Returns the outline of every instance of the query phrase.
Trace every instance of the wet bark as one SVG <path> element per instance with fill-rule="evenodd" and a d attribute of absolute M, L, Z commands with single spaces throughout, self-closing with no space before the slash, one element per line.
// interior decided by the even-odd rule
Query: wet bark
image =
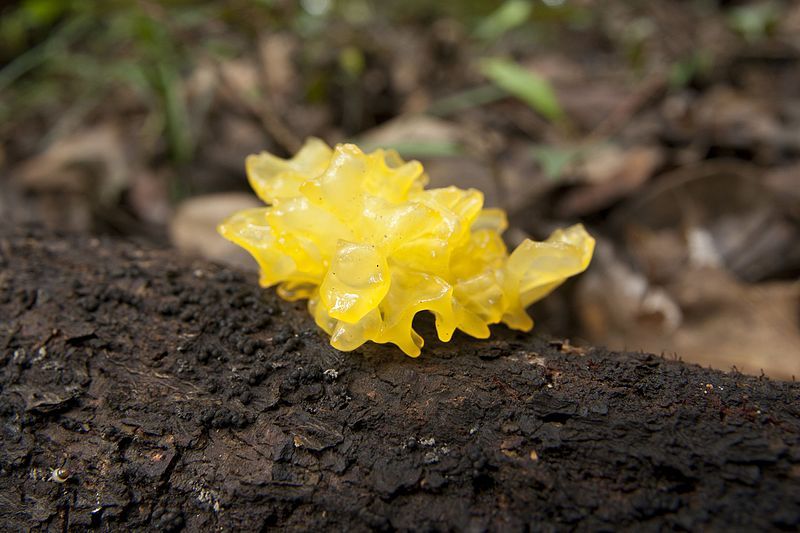
<path fill-rule="evenodd" d="M 547 530 L 623 528 L 649 529 L 796 528 L 800 518 L 800 385 L 710 370 L 647 354 L 581 350 L 499 328 L 488 342 L 457 335 L 450 344 L 429 343 L 420 359 L 410 359 L 392 347 L 371 345 L 347 354 L 333 350 L 299 304 L 284 303 L 245 275 L 208 263 L 177 258 L 173 251 L 141 248 L 132 243 L 45 234 L 35 230 L 0 232 L 0 418 L 0 520 L 5 528 L 170 530 L 257 529 L 272 526 L 296 530 Z M 433 338 L 430 323 L 420 323 L 426 339 Z"/>

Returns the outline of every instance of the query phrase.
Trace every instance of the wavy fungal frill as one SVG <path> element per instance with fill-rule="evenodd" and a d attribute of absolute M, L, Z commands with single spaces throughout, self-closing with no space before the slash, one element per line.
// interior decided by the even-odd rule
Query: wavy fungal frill
<path fill-rule="evenodd" d="M 509 255 L 500 234 L 508 226 L 503 210 L 483 208 L 483 195 L 479 190 L 450 187 L 426 190 L 427 177 L 419 161 L 404 162 L 394 150 L 378 150 L 366 154 L 353 144 L 341 144 L 332 149 L 320 140 L 311 138 L 293 158 L 285 160 L 266 153 L 248 156 L 246 163 L 248 178 L 257 195 L 270 206 L 237 212 L 219 226 L 220 234 L 249 251 L 259 263 L 261 286 L 278 285 L 279 295 L 288 300 L 308 299 L 308 307 L 317 324 L 330 335 L 333 348 L 350 351 L 368 341 L 397 344 L 408 356 L 417 357 L 424 342 L 411 326 L 416 313 L 427 310 L 433 313 L 439 338 L 448 342 L 457 328 L 477 338 L 488 338 L 490 324 L 502 322 L 515 329 L 527 331 L 534 325 L 524 308 L 547 295 L 567 278 L 586 270 L 593 252 L 594 240 L 580 224 L 554 232 L 546 242 L 525 241 Z"/>

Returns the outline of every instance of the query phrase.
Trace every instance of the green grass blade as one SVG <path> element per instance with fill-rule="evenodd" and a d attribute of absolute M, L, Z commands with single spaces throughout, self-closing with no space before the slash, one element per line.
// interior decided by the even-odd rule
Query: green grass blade
<path fill-rule="evenodd" d="M 565 118 L 565 114 L 551 85 L 548 81 L 536 73 L 526 69 L 511 61 L 497 58 L 491 58 L 480 61 L 480 72 L 496 85 L 526 103 L 534 110 L 549 120 L 555 122 L 562 122 Z"/>

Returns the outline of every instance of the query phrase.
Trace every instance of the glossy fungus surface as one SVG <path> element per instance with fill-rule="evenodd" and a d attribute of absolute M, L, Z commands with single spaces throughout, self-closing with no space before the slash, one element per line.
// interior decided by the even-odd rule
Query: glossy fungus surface
<path fill-rule="evenodd" d="M 395 344 L 408 355 L 418 357 L 424 342 L 411 325 L 417 312 L 428 311 L 434 314 L 438 337 L 447 342 L 457 328 L 479 339 L 490 336 L 489 325 L 502 322 L 515 329 L 529 331 L 534 324 L 524 308 L 548 294 L 567 279 L 587 269 L 596 243 L 580 224 L 555 232 L 544 242 L 524 241 L 510 255 L 500 235 L 508 225 L 503 210 L 483 208 L 483 195 L 479 190 L 453 187 L 426 189 L 427 177 L 419 161 L 404 162 L 394 150 L 379 150 L 367 154 L 351 143 L 330 148 L 322 140 L 311 138 L 293 158 L 286 160 L 265 152 L 247 157 L 246 166 L 250 185 L 268 206 L 238 212 L 219 225 L 220 234 L 249 251 L 259 264 L 261 286 L 278 285 L 278 293 L 287 300 L 307 299 L 309 311 L 320 328 L 329 334 L 334 348 L 350 351 L 369 341 Z"/>

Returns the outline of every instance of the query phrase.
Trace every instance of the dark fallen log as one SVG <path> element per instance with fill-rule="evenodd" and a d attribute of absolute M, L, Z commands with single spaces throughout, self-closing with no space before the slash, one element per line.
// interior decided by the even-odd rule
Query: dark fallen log
<path fill-rule="evenodd" d="M 489 342 L 458 336 L 450 343 L 428 345 L 419 360 L 410 359 L 391 347 L 370 345 L 350 354 L 333 351 L 299 305 L 283 303 L 244 276 L 211 264 L 178 259 L 172 251 L 143 249 L 129 243 L 7 231 L 0 239 L 0 328 L 1 368 L 0 521 L 5 529 L 83 530 L 88 527 L 118 530 L 252 530 L 272 526 L 296 530 L 532 530 L 796 528 L 800 520 L 800 411 L 799 384 L 718 372 L 646 354 L 578 350 L 500 328 Z"/>

